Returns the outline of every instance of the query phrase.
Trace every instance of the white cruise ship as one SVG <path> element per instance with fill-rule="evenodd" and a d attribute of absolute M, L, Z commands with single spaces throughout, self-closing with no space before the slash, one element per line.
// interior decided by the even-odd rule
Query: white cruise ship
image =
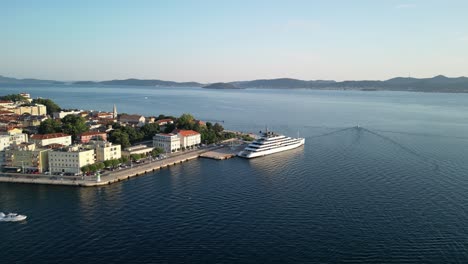
<path fill-rule="evenodd" d="M 263 135 L 258 139 L 249 144 L 244 150 L 239 152 L 238 155 L 239 157 L 248 158 L 252 158 L 271 154 L 296 148 L 305 144 L 305 138 L 293 138 L 267 131 L 261 134 Z"/>

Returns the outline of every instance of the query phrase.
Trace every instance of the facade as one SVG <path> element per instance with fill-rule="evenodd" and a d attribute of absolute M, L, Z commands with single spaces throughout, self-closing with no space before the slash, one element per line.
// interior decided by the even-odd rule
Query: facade
<path fill-rule="evenodd" d="M 154 147 L 149 147 L 145 145 L 137 145 L 135 146 L 129 147 L 123 150 L 122 152 L 122 156 L 130 156 L 134 154 L 147 154 L 152 152 L 153 148 Z"/>
<path fill-rule="evenodd" d="M 192 130 L 175 130 L 180 139 L 180 144 L 182 148 L 190 148 L 194 146 L 199 145 L 201 142 L 201 137 L 200 133 L 197 132 Z"/>
<path fill-rule="evenodd" d="M 28 115 L 20 116 L 19 117 L 19 121 L 21 121 L 22 126 L 25 127 L 39 126 L 43 121 L 47 119 L 47 116 L 43 115 L 42 116 Z"/>
<path fill-rule="evenodd" d="M 63 110 L 59 112 L 54 112 L 53 114 L 53 118 L 56 119 L 61 119 L 68 115 L 80 115 L 82 111 L 83 110 Z"/>
<path fill-rule="evenodd" d="M 37 148 L 34 143 L 23 143 L 6 150 L 5 151 L 5 160 L 4 165 L 10 167 L 14 167 L 21 168 L 22 172 L 35 172 L 42 173 L 47 170 L 49 166 L 48 159 L 48 153 L 51 151 L 47 149 Z"/>
<path fill-rule="evenodd" d="M 28 137 L 27 134 L 21 133 L 17 134 L 7 135 L 0 135 L 0 151 L 3 151 L 13 145 L 18 145 L 20 144 L 28 141 Z"/>
<path fill-rule="evenodd" d="M 0 130 L 0 134 L 5 135 L 13 135 L 22 133 L 22 129 L 15 127 L 2 127 Z"/>
<path fill-rule="evenodd" d="M 118 159 L 121 158 L 121 145 L 115 144 L 117 145 L 114 145 L 110 142 L 108 142 L 96 141 L 94 147 L 96 155 L 96 161 L 98 162 L 102 162 L 106 160 Z"/>
<path fill-rule="evenodd" d="M 172 124 L 175 122 L 171 119 L 161 119 L 154 122 L 160 126 L 164 126 L 168 124 Z"/>
<path fill-rule="evenodd" d="M 119 121 L 122 123 L 130 124 L 131 125 L 135 125 L 140 127 L 144 125 L 146 121 L 146 119 L 144 116 L 138 115 L 122 115 L 119 117 Z"/>
<path fill-rule="evenodd" d="M 30 137 L 30 141 L 37 144 L 39 146 L 46 146 L 52 144 L 59 144 L 64 146 L 68 146 L 72 144 L 71 136 L 63 133 L 54 133 L 50 134 L 35 134 Z"/>
<path fill-rule="evenodd" d="M 81 169 L 84 166 L 95 163 L 95 153 L 94 149 L 89 149 L 83 148 L 79 145 L 75 146 L 72 146 L 56 150 L 51 150 L 48 157 L 49 163 L 49 168 L 51 173 L 70 173 L 76 175 L 82 174 Z"/>
<path fill-rule="evenodd" d="M 45 105 L 37 104 L 33 104 L 35 105 L 29 105 L 17 106 L 11 109 L 15 114 L 21 115 L 27 113 L 33 115 L 38 115 L 38 116 L 42 115 L 46 115 L 47 113 L 46 111 L 47 109 Z"/>
<path fill-rule="evenodd" d="M 103 132 L 85 132 L 79 135 L 78 134 L 78 139 L 79 139 L 81 143 L 87 143 L 91 141 L 89 140 L 101 140 L 106 141 L 107 139 L 107 133 Z"/>
<path fill-rule="evenodd" d="M 4 107 L 13 106 L 14 104 L 12 101 L 8 100 L 0 100 L 0 106 Z"/>
<path fill-rule="evenodd" d="M 153 147 L 158 147 L 162 148 L 166 152 L 172 152 L 179 151 L 181 147 L 180 142 L 181 142 L 179 136 L 176 134 L 172 134 L 159 133 L 161 134 L 156 134 L 153 138 Z"/>

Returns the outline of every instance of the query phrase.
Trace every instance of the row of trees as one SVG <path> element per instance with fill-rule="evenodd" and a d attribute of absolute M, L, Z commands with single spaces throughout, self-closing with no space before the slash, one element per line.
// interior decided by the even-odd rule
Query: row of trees
<path fill-rule="evenodd" d="M 5 100 L 15 102 L 28 102 L 27 98 L 24 97 L 19 94 L 9 94 L 0 97 L 0 100 Z"/>
<path fill-rule="evenodd" d="M 122 126 L 118 124 L 114 124 L 114 130 L 110 133 L 109 137 L 109 141 L 110 141 L 116 144 L 120 144 L 124 148 L 128 147 L 137 142 L 144 140 L 150 140 L 156 134 L 160 132 L 160 127 L 155 123 L 150 124 L 146 124 L 139 129 L 129 126 Z"/>
<path fill-rule="evenodd" d="M 61 107 L 58 105 L 53 101 L 51 99 L 37 98 L 38 99 L 33 99 L 32 103 L 35 104 L 35 103 L 40 104 L 42 104 L 46 106 L 47 110 L 46 110 L 48 115 L 52 115 L 52 113 L 61 111 Z"/>
<path fill-rule="evenodd" d="M 115 168 L 121 164 L 125 164 L 129 161 L 128 157 L 123 156 L 119 159 L 115 159 L 107 160 L 103 162 L 99 162 L 92 164 L 87 165 L 82 167 L 81 170 L 83 173 L 87 173 L 91 172 L 93 173 L 97 171 L 101 170 L 105 168 Z"/>
<path fill-rule="evenodd" d="M 143 154 L 133 154 L 129 157 L 123 156 L 121 158 L 117 159 L 105 160 L 105 161 L 87 165 L 82 167 L 81 170 L 84 173 L 93 173 L 104 169 L 105 168 L 109 168 L 113 169 L 122 164 L 127 164 L 130 160 L 131 159 L 133 161 L 137 161 L 143 158 L 147 158 L 147 155 Z M 153 149 L 153 151 L 149 154 L 154 157 L 155 157 L 164 152 L 165 151 L 161 148 L 157 147 Z"/>

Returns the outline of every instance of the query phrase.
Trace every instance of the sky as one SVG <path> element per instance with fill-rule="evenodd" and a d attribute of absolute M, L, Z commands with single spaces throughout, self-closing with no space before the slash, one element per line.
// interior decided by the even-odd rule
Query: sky
<path fill-rule="evenodd" d="M 33 78 L 63 80 L 103 80 L 133 78 L 209 82 L 280 78 L 286 77 L 308 80 L 383 80 L 398 76 L 429 77 L 441 74 L 452 77 L 468 76 L 468 1 L 392 0 L 317 1 L 313 0 L 264 1 L 178 0 L 118 0 L 42 1 L 0 0 L 0 75 L 19 78 Z"/>

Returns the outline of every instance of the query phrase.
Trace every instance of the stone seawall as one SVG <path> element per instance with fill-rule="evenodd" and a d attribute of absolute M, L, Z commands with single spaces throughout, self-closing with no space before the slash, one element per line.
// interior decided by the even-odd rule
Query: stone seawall
<path fill-rule="evenodd" d="M 213 147 L 206 149 L 193 151 L 182 153 L 178 153 L 174 156 L 161 160 L 149 162 L 133 166 L 132 168 L 123 169 L 105 173 L 100 177 L 100 181 L 97 181 L 97 176 L 85 176 L 87 177 L 79 176 L 61 176 L 41 175 L 29 174 L 7 173 L 0 173 L 0 182 L 36 184 L 60 185 L 67 186 L 76 186 L 83 187 L 102 186 L 118 182 L 149 173 L 171 166 L 195 159 L 204 153 L 223 149 L 220 147 Z"/>

